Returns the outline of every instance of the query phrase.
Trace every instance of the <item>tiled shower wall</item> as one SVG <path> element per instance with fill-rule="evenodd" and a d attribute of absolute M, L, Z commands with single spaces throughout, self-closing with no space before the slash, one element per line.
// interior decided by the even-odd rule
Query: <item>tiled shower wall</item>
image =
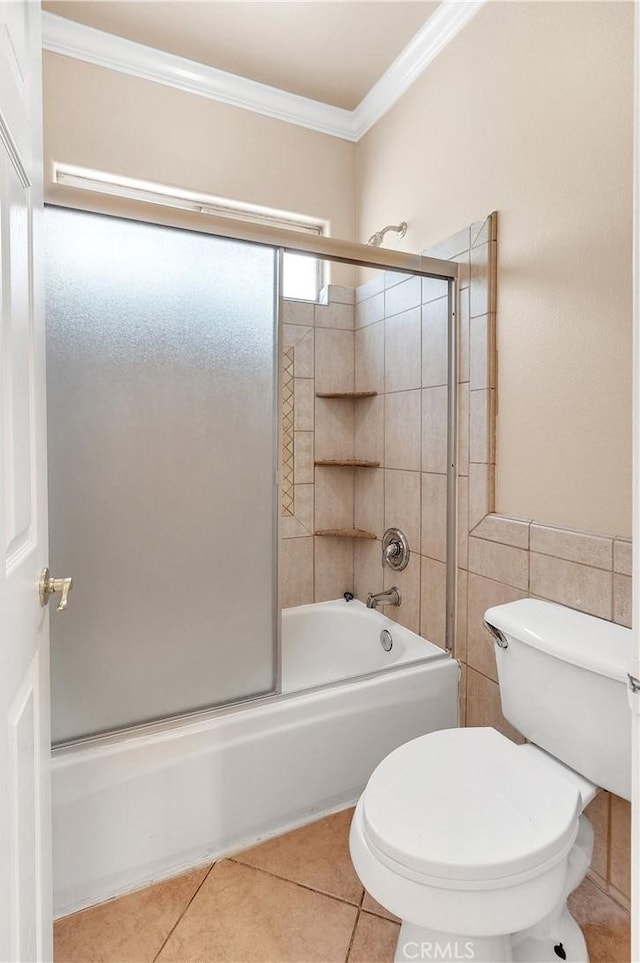
<path fill-rule="evenodd" d="M 338 467 L 314 467 L 315 460 L 353 457 L 354 431 L 354 402 L 337 399 L 316 398 L 316 392 L 352 391 L 354 386 L 354 289 L 330 285 L 323 292 L 320 303 L 288 300 L 284 302 L 281 362 L 281 381 L 283 397 L 282 428 L 280 589 L 282 607 L 337 598 L 353 588 L 353 543 L 349 539 L 315 536 L 314 531 L 353 527 L 354 469 Z"/>

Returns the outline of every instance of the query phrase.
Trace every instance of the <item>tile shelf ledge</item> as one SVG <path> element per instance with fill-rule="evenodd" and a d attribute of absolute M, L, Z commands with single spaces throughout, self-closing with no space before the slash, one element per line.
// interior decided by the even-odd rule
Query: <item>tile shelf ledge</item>
<path fill-rule="evenodd" d="M 319 530 L 314 532 L 315 536 L 360 539 L 376 540 L 376 535 L 365 530 L 354 528 L 346 528 L 342 529 L 335 529 Z"/>
<path fill-rule="evenodd" d="M 316 392 L 316 398 L 335 399 L 356 400 L 375 397 L 378 395 L 378 391 L 349 391 L 345 392 Z"/>
<path fill-rule="evenodd" d="M 313 461 L 316 467 L 345 467 L 380 468 L 380 462 L 353 458 L 347 458 L 343 459 L 321 459 Z"/>

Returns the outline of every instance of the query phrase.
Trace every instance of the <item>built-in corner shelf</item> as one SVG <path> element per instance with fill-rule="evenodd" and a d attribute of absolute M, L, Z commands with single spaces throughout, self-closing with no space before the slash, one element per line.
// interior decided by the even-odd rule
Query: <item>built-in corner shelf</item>
<path fill-rule="evenodd" d="M 354 528 L 350 529 L 346 528 L 344 529 L 332 529 L 315 531 L 315 536 L 343 538 L 358 539 L 376 540 L 376 535 L 365 530 Z"/>
<path fill-rule="evenodd" d="M 344 459 L 323 459 L 315 460 L 315 466 L 330 467 L 346 467 L 355 468 L 359 467 L 366 468 L 376 468 L 380 467 L 380 462 L 353 458 L 346 458 Z"/>
<path fill-rule="evenodd" d="M 375 397 L 379 393 L 376 391 L 352 391 L 348 392 L 316 392 L 316 398 L 335 399 L 357 400 L 361 399 Z"/>

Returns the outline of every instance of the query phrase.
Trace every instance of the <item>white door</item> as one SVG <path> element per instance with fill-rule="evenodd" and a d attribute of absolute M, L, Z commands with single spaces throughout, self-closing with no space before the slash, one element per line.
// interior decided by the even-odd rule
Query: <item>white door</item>
<path fill-rule="evenodd" d="M 1 309 L 0 338 L 0 961 L 48 961 L 51 957 L 51 846 L 49 776 L 49 665 L 47 612 L 39 605 L 38 580 L 47 558 L 47 528 L 44 351 L 44 322 L 36 252 L 42 212 L 41 82 L 40 3 L 27 0 L 0 1 L 0 287 Z"/>

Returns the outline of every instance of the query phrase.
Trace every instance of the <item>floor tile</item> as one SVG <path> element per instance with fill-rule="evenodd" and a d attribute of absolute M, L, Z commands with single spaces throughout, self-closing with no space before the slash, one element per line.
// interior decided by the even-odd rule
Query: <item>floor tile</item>
<path fill-rule="evenodd" d="M 627 963 L 630 959 L 630 921 L 628 913 L 589 880 L 585 880 L 569 898 L 569 907 L 572 914 L 584 932 L 591 963 Z"/>
<path fill-rule="evenodd" d="M 363 893 L 363 889 L 353 868 L 350 857 L 348 839 L 353 810 L 349 809 L 329 816 L 314 823 L 266 842 L 233 857 L 236 861 L 270 872 L 277 876 L 308 886 L 314 889 L 359 905 Z"/>
<path fill-rule="evenodd" d="M 366 891 L 362 905 L 362 909 L 376 915 L 395 922 L 400 922 L 398 917 L 397 917 L 379 903 Z"/>
<path fill-rule="evenodd" d="M 356 907 L 230 860 L 225 860 L 216 864 L 158 957 L 159 963 L 290 963 L 344 963 L 358 912 Z"/>
<path fill-rule="evenodd" d="M 400 929 L 399 924 L 393 922 L 368 913 L 362 912 L 359 918 L 352 946 L 348 959 L 348 963 L 392 963 Z"/>
<path fill-rule="evenodd" d="M 209 867 L 205 867 L 58 920 L 54 926 L 54 963 L 151 963 L 208 872 Z"/>

